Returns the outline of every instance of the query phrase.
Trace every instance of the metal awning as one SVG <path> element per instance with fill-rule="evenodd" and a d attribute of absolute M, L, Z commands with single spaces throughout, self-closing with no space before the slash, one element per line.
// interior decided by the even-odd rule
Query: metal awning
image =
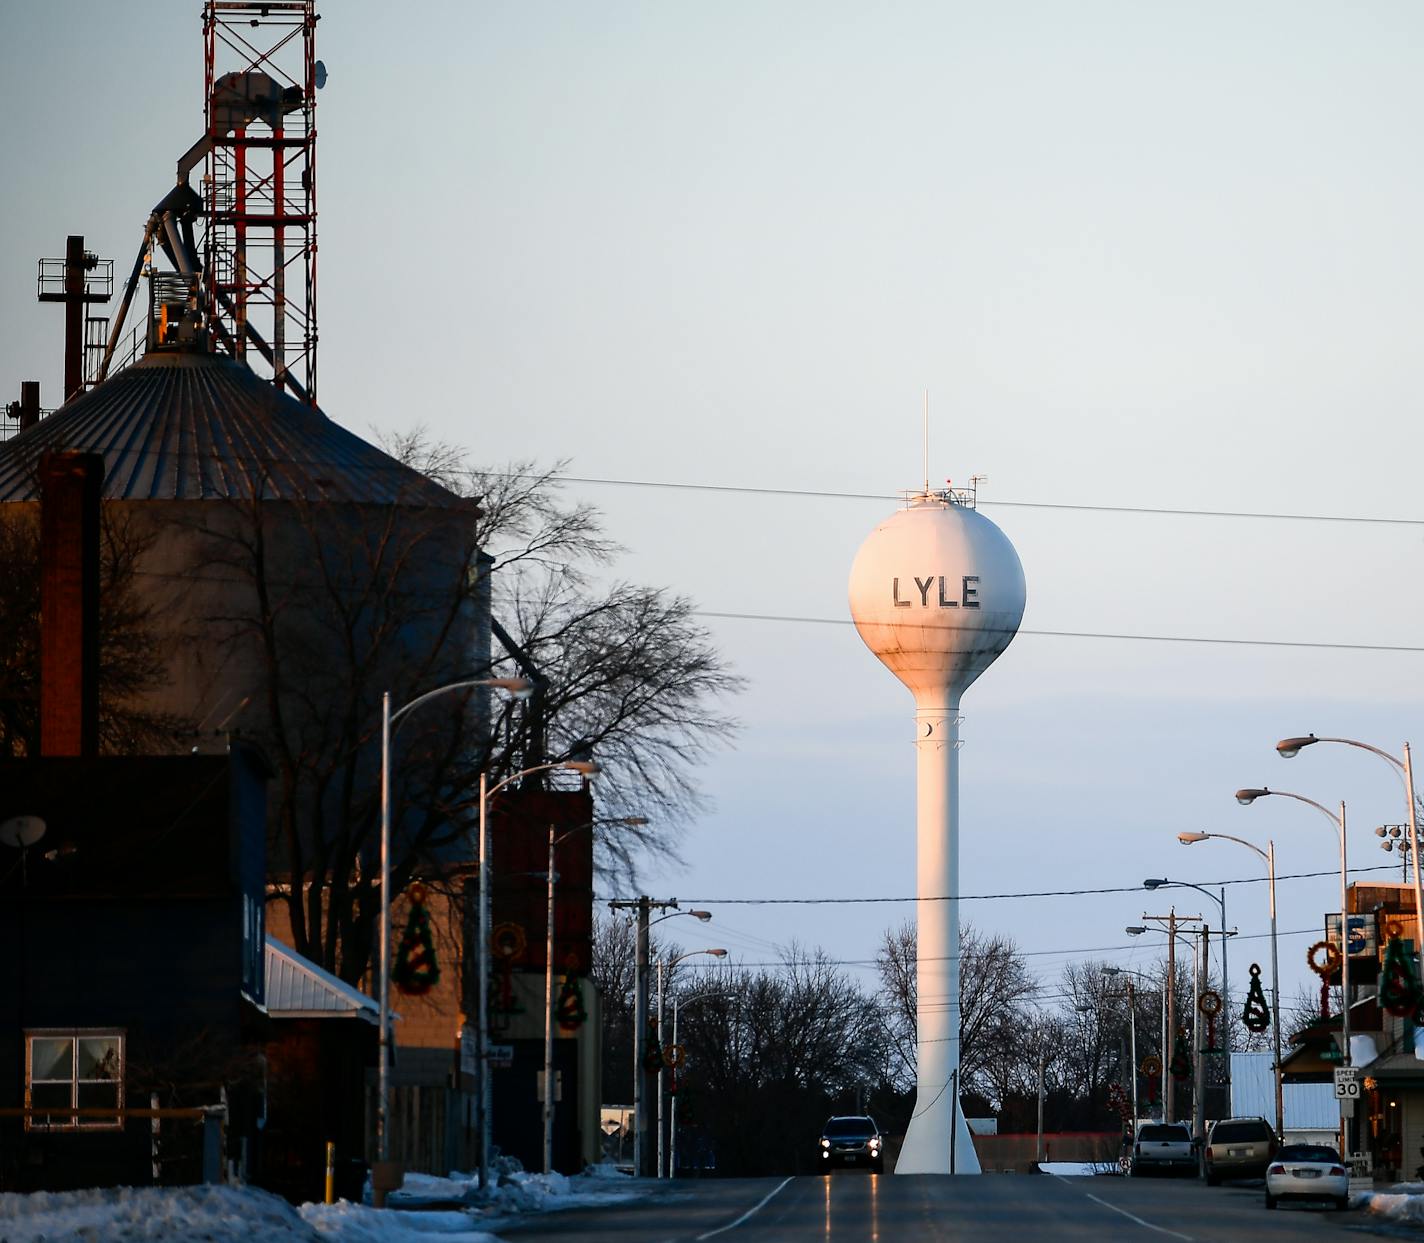
<path fill-rule="evenodd" d="M 267 935 L 265 953 L 266 1008 L 272 1018 L 357 1018 L 379 1026 L 379 1006 L 377 1001 L 299 954 L 295 950 L 272 937 Z"/>

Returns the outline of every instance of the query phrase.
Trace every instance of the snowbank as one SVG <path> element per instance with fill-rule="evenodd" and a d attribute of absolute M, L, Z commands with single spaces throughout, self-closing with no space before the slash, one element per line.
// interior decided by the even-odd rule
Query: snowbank
<path fill-rule="evenodd" d="M 1389 1221 L 1417 1224 L 1424 1224 L 1424 1183 L 1400 1183 L 1386 1191 L 1362 1193 L 1352 1199 L 1352 1206 Z"/>
<path fill-rule="evenodd" d="M 297 1210 L 278 1197 L 257 1189 L 228 1187 L 132 1188 L 29 1194 L 0 1193 L 0 1243 L 277 1243 L 500 1243 L 489 1227 L 524 1214 L 631 1200 L 648 1193 L 651 1185 L 602 1170 L 577 1178 L 505 1172 L 498 1187 L 481 1195 L 474 1176 L 455 1174 L 446 1179 L 412 1173 L 384 1211 L 342 1201 L 336 1205 L 304 1204 Z M 462 1201 L 467 1208 L 412 1211 L 413 1205 Z"/>
<path fill-rule="evenodd" d="M 388 1202 L 393 1207 L 456 1202 L 479 1208 L 486 1215 L 504 1215 L 608 1204 L 634 1199 L 646 1194 L 650 1187 L 607 1167 L 591 1167 L 584 1175 L 573 1178 L 560 1174 L 532 1174 L 521 1171 L 501 1173 L 498 1185 L 483 1193 L 479 1191 L 477 1175 L 452 1172 L 447 1178 L 408 1172 L 401 1190 L 391 1193 Z"/>
<path fill-rule="evenodd" d="M 1088 1176 L 1102 1174 L 1118 1174 L 1119 1170 L 1116 1164 L 1084 1162 L 1039 1162 L 1038 1166 L 1039 1172 L 1061 1176 Z"/>
<path fill-rule="evenodd" d="M 312 1226 L 323 1243 L 501 1243 L 495 1235 L 475 1228 L 471 1215 L 458 1211 L 417 1211 L 379 1210 L 342 1201 L 334 1205 L 303 1204 L 299 1210 L 301 1218 Z"/>
<path fill-rule="evenodd" d="M 124 1188 L 56 1193 L 0 1194 L 0 1239 L 7 1243 L 124 1243 L 131 1241 L 173 1242 L 199 1239 L 214 1243 L 313 1243 L 319 1237 L 284 1200 L 257 1189 L 205 1186 L 180 1188 Z"/>

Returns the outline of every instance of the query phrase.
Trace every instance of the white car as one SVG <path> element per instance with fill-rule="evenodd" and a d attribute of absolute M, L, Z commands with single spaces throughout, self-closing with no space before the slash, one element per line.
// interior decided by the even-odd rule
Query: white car
<path fill-rule="evenodd" d="M 1338 1210 L 1347 1210 L 1349 1201 L 1349 1177 L 1339 1155 L 1334 1148 L 1320 1145 L 1288 1145 L 1282 1147 L 1265 1172 L 1265 1205 L 1267 1209 L 1275 1209 L 1279 1201 L 1286 1199 L 1328 1201 Z"/>

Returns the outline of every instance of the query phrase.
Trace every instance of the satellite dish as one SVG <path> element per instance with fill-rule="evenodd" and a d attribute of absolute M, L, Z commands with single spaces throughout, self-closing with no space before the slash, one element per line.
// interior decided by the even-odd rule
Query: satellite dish
<path fill-rule="evenodd" d="M 314 80 L 316 89 L 320 90 L 325 87 L 328 77 L 327 70 L 323 61 L 317 60 L 314 65 Z"/>
<path fill-rule="evenodd" d="M 37 843 L 44 835 L 46 831 L 45 821 L 39 817 L 26 815 L 11 818 L 0 824 L 0 842 L 13 848 L 25 849 Z"/>

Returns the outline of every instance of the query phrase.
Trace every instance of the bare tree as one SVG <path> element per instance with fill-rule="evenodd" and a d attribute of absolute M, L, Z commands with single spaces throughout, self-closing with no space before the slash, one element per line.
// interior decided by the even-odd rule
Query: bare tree
<path fill-rule="evenodd" d="M 719 1172 L 750 1175 L 813 1168 L 814 1139 L 828 1112 L 856 1110 L 881 1084 L 878 1077 L 885 1064 L 885 1020 L 878 1003 L 819 951 L 805 951 L 793 945 L 784 952 L 782 966 L 775 970 L 706 972 L 694 978 L 702 1000 L 682 1017 L 682 1033 L 689 1060 L 683 1077 L 688 1119 L 715 1143 Z"/>
<path fill-rule="evenodd" d="M 1016 944 L 1002 935 L 986 936 L 969 923 L 960 932 L 961 1078 L 965 1092 L 974 1091 L 994 1102 L 1007 1087 L 1005 1070 L 1021 1059 L 1023 1030 L 1038 989 Z M 914 1080 L 917 1021 L 916 954 L 917 938 L 915 923 L 908 921 L 884 933 L 877 957 L 891 1046 L 895 1056 L 897 1080 L 907 1086 Z"/>
<path fill-rule="evenodd" d="M 603 864 L 629 874 L 640 851 L 671 851 L 678 824 L 698 804 L 693 769 L 735 726 L 719 705 L 739 688 L 682 596 L 595 579 L 616 551 L 591 507 L 561 503 L 556 473 L 518 465 L 497 473 L 475 470 L 458 451 L 416 432 L 392 445 L 398 457 L 450 487 L 448 503 L 362 505 L 268 498 L 276 491 L 259 478 L 202 533 L 203 572 L 227 584 L 205 619 L 233 665 L 255 670 L 256 695 L 238 723 L 264 746 L 277 772 L 273 801 L 273 866 L 289 879 L 284 891 L 296 949 L 350 980 L 359 979 L 370 959 L 380 898 L 375 857 L 380 698 L 388 690 L 397 706 L 451 679 L 533 672 L 540 691 L 527 707 L 499 706 L 488 716 L 479 694 L 447 696 L 408 719 L 397 738 L 392 888 L 397 892 L 416 876 L 435 881 L 455 858 L 468 857 L 479 771 L 494 780 L 592 744 L 602 770 L 598 792 L 607 812 L 636 811 L 650 826 L 612 825 L 598 836 Z M 482 613 L 491 609 L 512 642 L 483 658 L 469 649 Z"/>

